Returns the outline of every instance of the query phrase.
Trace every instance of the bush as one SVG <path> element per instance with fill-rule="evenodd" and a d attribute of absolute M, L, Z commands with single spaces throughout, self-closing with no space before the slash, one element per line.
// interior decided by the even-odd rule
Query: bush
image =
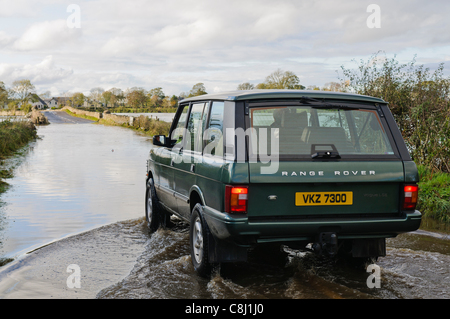
<path fill-rule="evenodd" d="M 7 120 L 0 123 L 0 158 L 4 158 L 4 157 L 9 155 L 23 146 L 31 140 L 37 137 L 36 129 L 34 125 L 27 121 L 11 121 Z"/>
<path fill-rule="evenodd" d="M 432 218 L 446 223 L 450 223 L 450 174 L 441 172 L 434 172 L 429 168 L 420 164 L 418 167 L 420 176 L 418 209 L 427 217 L 432 217 Z"/>
<path fill-rule="evenodd" d="M 342 68 L 344 75 L 341 81 L 348 91 L 381 98 L 388 102 L 390 108 L 401 131 L 413 159 L 419 165 L 425 165 L 435 171 L 450 172 L 450 79 L 443 76 L 444 67 L 442 63 L 433 73 L 422 65 L 416 66 L 414 60 L 408 64 L 400 64 L 394 59 L 388 59 L 374 55 L 368 62 L 361 61 L 356 70 Z"/>
<path fill-rule="evenodd" d="M 135 119 L 133 126 L 138 129 L 141 129 L 145 131 L 150 135 L 168 135 L 170 129 L 171 123 L 166 122 L 157 120 L 155 119 L 151 119 L 146 116 L 142 115 Z"/>

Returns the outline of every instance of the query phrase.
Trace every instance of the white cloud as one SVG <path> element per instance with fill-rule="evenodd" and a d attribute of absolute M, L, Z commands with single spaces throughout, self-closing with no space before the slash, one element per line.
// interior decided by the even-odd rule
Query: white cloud
<path fill-rule="evenodd" d="M 37 87 L 52 84 L 70 76 L 73 74 L 73 70 L 62 69 L 56 66 L 52 56 L 47 56 L 40 62 L 36 64 L 8 64 L 4 63 L 0 64 L 0 78 L 6 83 L 11 83 L 16 80 L 21 79 L 29 79 Z"/>
<path fill-rule="evenodd" d="M 49 50 L 58 49 L 62 48 L 65 44 L 69 43 L 73 44 L 81 35 L 81 29 L 73 28 L 68 28 L 66 20 L 60 19 L 58 20 L 50 21 L 46 21 L 34 24 L 27 29 L 21 37 L 14 42 L 13 47 L 18 50 L 22 51 Z"/>
<path fill-rule="evenodd" d="M 3 47 L 5 47 L 11 44 L 15 39 L 14 37 L 10 35 L 5 32 L 0 30 L 0 50 Z"/>

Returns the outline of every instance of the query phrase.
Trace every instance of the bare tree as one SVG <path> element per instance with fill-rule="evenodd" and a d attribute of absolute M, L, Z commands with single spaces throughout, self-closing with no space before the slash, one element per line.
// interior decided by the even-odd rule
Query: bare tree
<path fill-rule="evenodd" d="M 31 81 L 27 79 L 22 79 L 24 80 L 17 80 L 13 82 L 11 90 L 12 95 L 19 100 L 22 104 L 26 103 L 31 96 L 32 93 L 35 93 L 35 87 L 31 82 Z"/>
<path fill-rule="evenodd" d="M 305 87 L 299 84 L 300 81 L 297 75 L 290 71 L 283 71 L 279 69 L 267 76 L 264 83 L 261 83 L 256 86 L 256 88 L 261 89 L 304 89 Z"/>
<path fill-rule="evenodd" d="M 238 85 L 237 89 L 240 90 L 252 90 L 256 87 L 254 85 L 248 82 L 244 82 L 246 83 L 242 83 Z"/>

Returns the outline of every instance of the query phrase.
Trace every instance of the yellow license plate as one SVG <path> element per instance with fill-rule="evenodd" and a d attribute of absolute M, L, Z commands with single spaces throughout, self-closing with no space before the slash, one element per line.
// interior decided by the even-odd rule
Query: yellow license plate
<path fill-rule="evenodd" d="M 353 192 L 349 191 L 344 191 L 342 192 L 297 192 L 295 195 L 295 206 L 315 206 L 338 205 L 353 205 Z"/>

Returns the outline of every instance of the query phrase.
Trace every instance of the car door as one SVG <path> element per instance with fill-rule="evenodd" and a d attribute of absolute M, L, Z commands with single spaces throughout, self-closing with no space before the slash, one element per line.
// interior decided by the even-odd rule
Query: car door
<path fill-rule="evenodd" d="M 224 101 L 213 101 L 209 108 L 209 114 L 206 121 L 202 123 L 203 131 L 203 155 L 200 163 L 195 163 L 195 170 L 197 179 L 196 184 L 202 193 L 203 199 L 205 205 L 220 211 L 222 208 L 223 199 L 221 195 L 223 192 L 222 173 L 222 168 L 224 164 L 224 138 L 223 134 L 224 130 L 223 126 L 224 112 Z"/>
<path fill-rule="evenodd" d="M 182 147 L 177 154 L 173 154 L 177 157 L 173 165 L 174 169 L 175 195 L 179 214 L 188 219 L 190 214 L 189 199 L 189 193 L 192 186 L 196 184 L 196 169 L 195 167 L 201 160 L 203 128 L 209 103 L 202 102 L 200 103 L 192 103 L 188 118 Z"/>
<path fill-rule="evenodd" d="M 174 129 L 171 134 L 170 139 L 175 142 L 175 145 L 163 148 L 159 153 L 158 164 L 159 174 L 157 189 L 157 193 L 159 198 L 165 206 L 176 212 L 178 208 L 175 196 L 174 163 L 182 147 L 188 111 L 189 109 L 189 105 L 181 106 L 180 115 L 175 118 Z"/>

